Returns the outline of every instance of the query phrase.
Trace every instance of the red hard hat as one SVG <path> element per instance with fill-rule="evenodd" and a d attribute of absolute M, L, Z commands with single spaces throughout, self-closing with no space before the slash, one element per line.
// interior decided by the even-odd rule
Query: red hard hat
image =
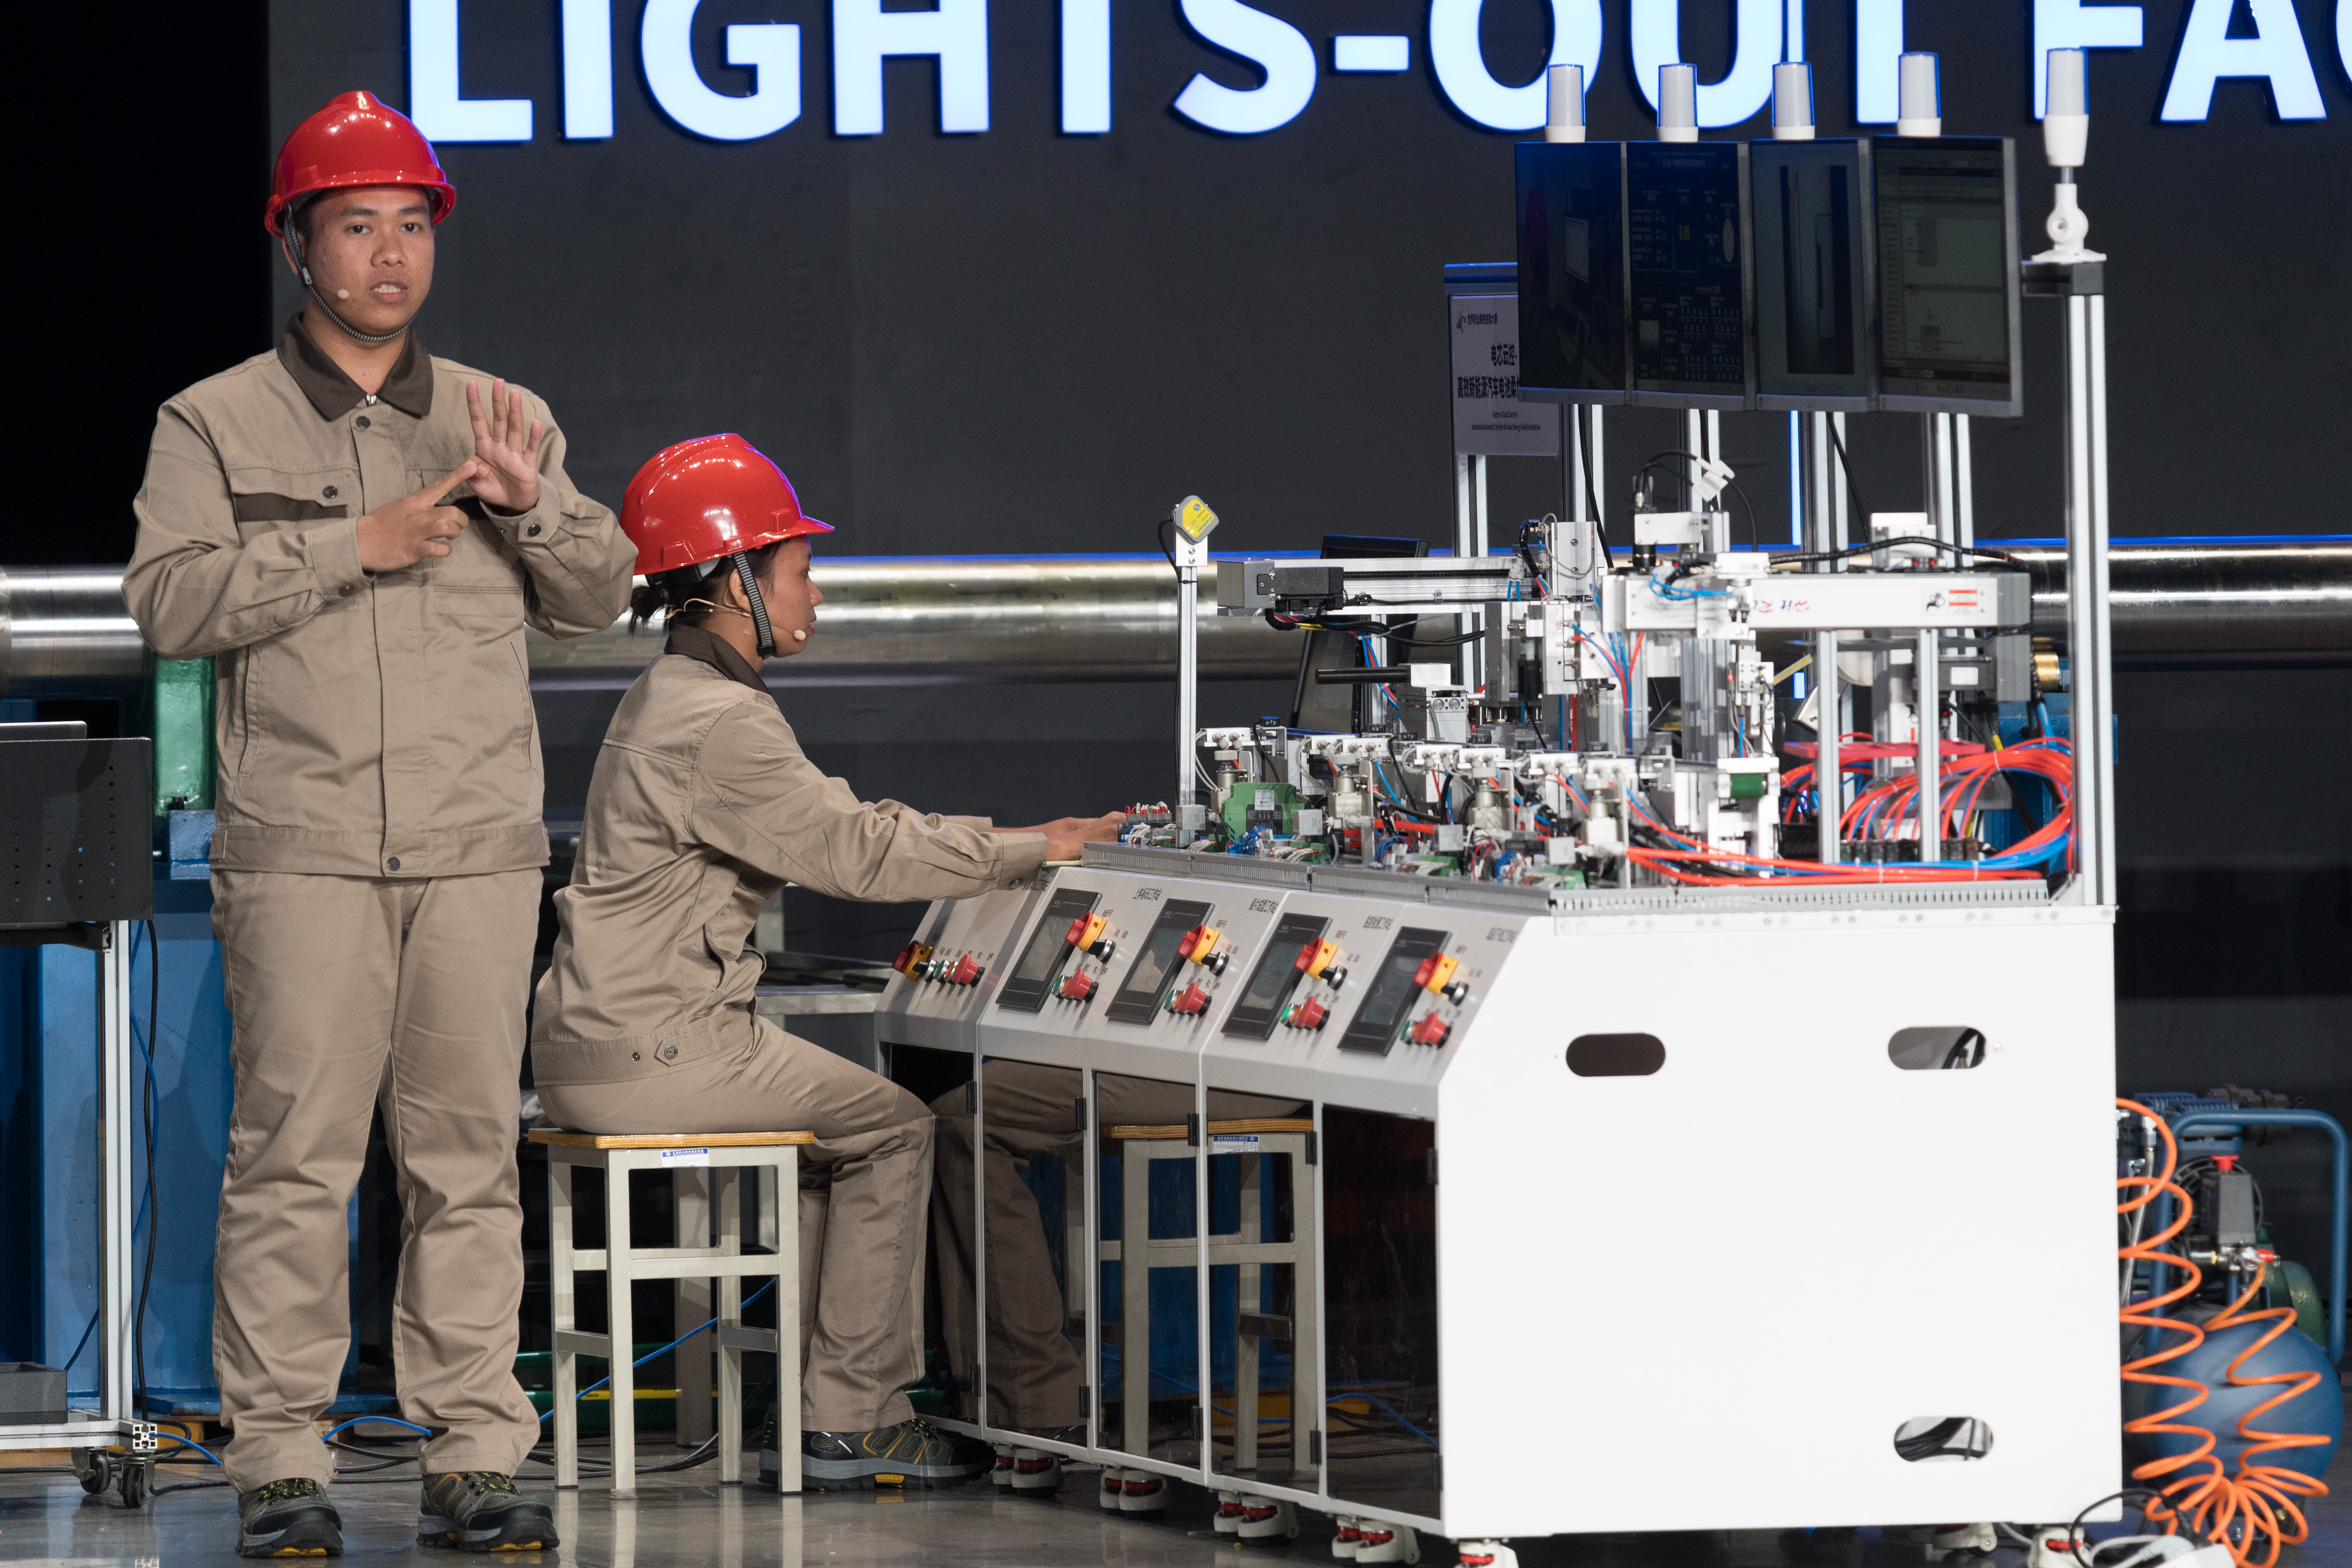
<path fill-rule="evenodd" d="M 830 525 L 804 516 L 791 483 L 779 468 L 736 433 L 694 438 L 663 449 L 640 468 L 626 489 L 619 521 L 624 533 L 639 548 L 635 572 L 649 575 L 696 565 L 791 538 L 833 531 Z"/>
<path fill-rule="evenodd" d="M 431 199 L 433 222 L 437 225 L 454 207 L 456 193 L 437 162 L 434 148 L 410 121 L 362 90 L 342 94 L 298 126 L 286 141 L 276 161 L 272 193 L 265 211 L 265 226 L 273 236 L 282 235 L 285 210 L 304 197 L 328 189 L 380 186 L 422 187 Z"/>

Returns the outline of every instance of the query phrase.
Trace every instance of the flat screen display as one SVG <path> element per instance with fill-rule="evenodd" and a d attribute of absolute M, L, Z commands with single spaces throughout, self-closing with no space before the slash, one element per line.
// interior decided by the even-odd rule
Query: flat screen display
<path fill-rule="evenodd" d="M 2019 411 L 2019 269 L 2012 149 L 2005 139 L 1876 139 L 1872 150 L 1876 216 L 1881 407 L 1902 411 L 2014 414 Z"/>
<path fill-rule="evenodd" d="M 1750 207 L 1755 241 L 1753 260 L 1758 403 L 1762 409 L 1856 412 L 1867 409 L 1874 367 L 1868 281 L 1875 247 L 1868 217 L 1868 143 L 1848 141 L 1759 142 L 1750 146 Z"/>
<path fill-rule="evenodd" d="M 1302 977 L 1296 965 L 1301 948 L 1322 938 L 1329 924 L 1327 917 L 1294 912 L 1281 917 L 1241 997 L 1230 1012 L 1222 1032 L 1225 1037 L 1265 1041 Z"/>
<path fill-rule="evenodd" d="M 1213 907 L 1210 903 L 1186 900 L 1169 900 L 1162 907 L 1104 1016 L 1111 1021 L 1128 1024 L 1150 1024 L 1179 967 L 1178 950 L 1187 931 L 1207 921 Z"/>
<path fill-rule="evenodd" d="M 1092 912 L 1099 896 L 1095 892 L 1066 888 L 1055 891 L 1013 969 L 1002 986 L 997 1005 L 1028 1013 L 1039 1012 L 1072 950 L 1066 939 L 1071 921 Z"/>
<path fill-rule="evenodd" d="M 1340 1048 L 1384 1055 L 1390 1050 L 1404 1019 L 1416 999 L 1426 994 L 1413 981 L 1423 961 L 1443 951 L 1448 933 L 1438 931 L 1405 927 L 1400 931 L 1386 957 L 1372 978 L 1354 1018 L 1339 1040 Z"/>
<path fill-rule="evenodd" d="M 1633 398 L 1635 403 L 1711 407 L 1744 407 L 1750 390 L 1748 308 L 1748 221 L 1746 208 L 1745 143 L 1633 142 L 1625 150 Z"/>
<path fill-rule="evenodd" d="M 1520 398 L 1581 404 L 1622 404 L 1627 386 L 1622 143 L 1520 143 L 1516 146 Z"/>

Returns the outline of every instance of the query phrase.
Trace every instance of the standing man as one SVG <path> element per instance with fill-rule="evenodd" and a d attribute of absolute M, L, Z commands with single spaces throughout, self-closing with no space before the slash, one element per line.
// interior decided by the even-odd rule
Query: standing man
<path fill-rule="evenodd" d="M 410 327 L 433 284 L 434 231 L 456 200 L 430 144 L 403 115 L 352 91 L 299 125 L 281 150 L 264 221 L 309 297 L 274 350 L 188 389 L 163 406 L 136 510 L 141 528 L 124 593 L 148 643 L 164 658 L 217 657 L 218 825 L 213 847 L 215 917 L 234 1030 L 235 1100 L 217 1239 L 215 1354 L 245 1556 L 340 1554 L 341 1520 L 323 1492 L 334 1466 L 311 1425 L 333 1401 L 350 1339 L 345 1217 L 379 1104 L 406 1215 L 393 1328 L 402 1416 L 429 1429 L 419 1541 L 480 1551 L 555 1546 L 549 1509 L 518 1495 L 509 1475 L 538 1438 L 536 1414 L 512 1375 L 521 1283 L 515 1105 L 545 843 L 541 768 L 525 661 L 524 626 L 567 637 L 605 628 L 625 605 L 635 554 L 609 510 L 574 490 L 562 469 L 563 439 L 538 398 L 425 352 Z"/>

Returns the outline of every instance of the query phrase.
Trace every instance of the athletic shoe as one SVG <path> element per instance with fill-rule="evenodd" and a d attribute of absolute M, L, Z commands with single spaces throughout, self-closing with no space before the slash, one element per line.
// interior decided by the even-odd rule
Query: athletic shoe
<path fill-rule="evenodd" d="M 781 1471 L 781 1458 L 777 1406 L 772 1402 L 759 1436 L 757 1471 L 760 1488 L 772 1491 L 778 1489 Z"/>
<path fill-rule="evenodd" d="M 341 1556 L 342 1549 L 340 1514 L 327 1500 L 324 1486 L 308 1478 L 274 1480 L 237 1496 L 240 1528 L 238 1552 L 242 1557 L 301 1556 Z"/>
<path fill-rule="evenodd" d="M 560 1545 L 548 1504 L 520 1495 L 509 1473 L 468 1470 L 425 1476 L 417 1532 L 418 1545 L 472 1552 L 551 1550 Z"/>
<path fill-rule="evenodd" d="M 816 1489 L 868 1489 L 880 1486 L 940 1487 L 956 1484 L 992 1471 L 993 1458 L 990 1446 L 945 1433 L 919 1418 L 883 1428 L 861 1432 L 804 1432 L 802 1451 L 803 1485 Z"/>

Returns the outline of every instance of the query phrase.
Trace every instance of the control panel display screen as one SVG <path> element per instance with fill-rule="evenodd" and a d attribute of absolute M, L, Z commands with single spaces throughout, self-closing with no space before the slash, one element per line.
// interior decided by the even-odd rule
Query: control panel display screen
<path fill-rule="evenodd" d="M 1875 139 L 1872 153 L 1876 198 L 1882 406 L 1905 410 L 2014 414 L 2017 410 L 2018 298 L 2012 158 L 2002 139 Z"/>
<path fill-rule="evenodd" d="M 1228 1037 L 1266 1040 L 1302 975 L 1296 965 L 1301 948 L 1322 938 L 1330 921 L 1324 916 L 1290 912 L 1279 920 L 1239 1002 L 1233 1007 L 1222 1032 Z"/>
<path fill-rule="evenodd" d="M 1090 890 L 1065 889 L 1055 891 L 1014 967 L 1003 984 L 997 1005 L 1032 1014 L 1039 1012 L 1072 948 L 1066 940 L 1071 922 L 1093 911 L 1099 895 Z"/>
<path fill-rule="evenodd" d="M 1622 404 L 1626 397 L 1626 348 L 1622 143 L 1520 143 L 1516 148 L 1518 240 L 1518 395 L 1532 400 L 1589 404 Z"/>
<path fill-rule="evenodd" d="M 1213 907 L 1206 902 L 1171 900 L 1163 905 L 1119 989 L 1104 1014 L 1109 1021 L 1127 1024 L 1150 1024 L 1179 967 L 1178 950 L 1186 932 L 1207 920 Z"/>
<path fill-rule="evenodd" d="M 1384 1055 L 1390 1050 L 1414 1001 L 1427 994 L 1414 981 L 1423 963 L 1443 951 L 1448 933 L 1433 930 L 1404 928 L 1400 931 L 1386 958 L 1371 979 L 1355 1017 L 1339 1041 L 1339 1048 Z"/>
<path fill-rule="evenodd" d="M 1627 217 L 1633 324 L 1633 392 L 1675 399 L 1738 406 L 1749 391 L 1747 302 L 1748 216 L 1745 203 L 1745 144 L 1634 142 L 1626 147 Z"/>
<path fill-rule="evenodd" d="M 1750 186 L 1755 240 L 1753 254 L 1759 406 L 1851 412 L 1867 408 L 1873 358 L 1868 347 L 1867 279 L 1873 249 L 1866 216 L 1867 144 L 1854 141 L 1757 142 L 1750 148 Z"/>

